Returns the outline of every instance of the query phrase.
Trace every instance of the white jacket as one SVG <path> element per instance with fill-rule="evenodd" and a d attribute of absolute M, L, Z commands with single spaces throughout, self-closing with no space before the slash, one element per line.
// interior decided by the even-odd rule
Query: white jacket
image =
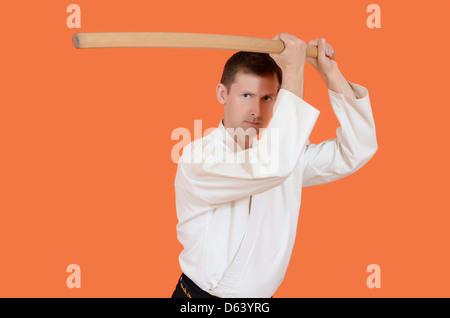
<path fill-rule="evenodd" d="M 177 216 L 179 221 L 177 228 L 178 239 L 184 248 L 179 257 L 181 270 L 201 288 L 210 294 L 220 297 L 272 297 L 283 279 L 290 259 L 295 238 L 301 199 L 301 188 L 331 182 L 352 174 L 368 162 L 377 150 L 375 128 L 368 91 L 362 86 L 348 82 L 359 99 L 353 99 L 328 89 L 331 105 L 340 123 L 336 138 L 317 144 L 310 144 L 308 139 L 320 112 L 295 94 L 283 89 L 279 91 L 274 107 L 272 119 L 258 141 L 255 137 L 251 148 L 243 150 L 238 146 L 238 151 L 234 151 L 235 141 L 225 129 L 222 123 L 208 136 L 194 141 L 185 147 L 178 166 L 175 182 Z"/>

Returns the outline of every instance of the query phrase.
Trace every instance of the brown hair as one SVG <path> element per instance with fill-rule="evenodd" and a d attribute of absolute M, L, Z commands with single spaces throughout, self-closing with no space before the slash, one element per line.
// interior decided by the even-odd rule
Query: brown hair
<path fill-rule="evenodd" d="M 235 79 L 235 75 L 240 71 L 247 73 L 255 74 L 261 76 L 276 74 L 280 88 L 282 81 L 282 72 L 280 68 L 268 53 L 260 53 L 240 51 L 231 56 L 225 64 L 221 80 L 221 83 L 226 87 L 228 92 Z"/>

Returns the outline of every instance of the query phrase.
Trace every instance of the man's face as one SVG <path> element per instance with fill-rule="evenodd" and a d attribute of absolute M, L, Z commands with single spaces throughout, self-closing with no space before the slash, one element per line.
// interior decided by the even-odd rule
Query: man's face
<path fill-rule="evenodd" d="M 217 96 L 220 103 L 224 105 L 224 124 L 225 128 L 237 128 L 242 127 L 245 131 L 249 128 L 255 128 L 248 131 L 255 131 L 259 134 L 259 129 L 266 126 L 270 118 L 278 91 L 279 84 L 276 74 L 261 76 L 254 74 L 247 74 L 240 71 L 236 74 L 235 79 L 228 92 L 223 84 L 218 84 L 217 89 Z"/>

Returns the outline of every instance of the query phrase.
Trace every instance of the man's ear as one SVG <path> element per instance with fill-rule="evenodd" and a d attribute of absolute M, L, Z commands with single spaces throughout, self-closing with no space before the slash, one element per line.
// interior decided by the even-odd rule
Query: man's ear
<path fill-rule="evenodd" d="M 221 83 L 219 83 L 216 88 L 216 95 L 218 100 L 220 104 L 224 105 L 226 101 L 227 94 L 227 90 L 225 86 Z"/>

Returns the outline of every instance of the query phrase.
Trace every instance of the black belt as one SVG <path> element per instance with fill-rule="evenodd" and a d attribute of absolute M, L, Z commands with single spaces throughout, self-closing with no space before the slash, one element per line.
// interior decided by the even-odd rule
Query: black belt
<path fill-rule="evenodd" d="M 183 272 L 178 283 L 179 286 L 187 297 L 190 298 L 219 298 L 217 297 L 212 295 L 203 290 L 199 287 L 190 279 Z"/>

